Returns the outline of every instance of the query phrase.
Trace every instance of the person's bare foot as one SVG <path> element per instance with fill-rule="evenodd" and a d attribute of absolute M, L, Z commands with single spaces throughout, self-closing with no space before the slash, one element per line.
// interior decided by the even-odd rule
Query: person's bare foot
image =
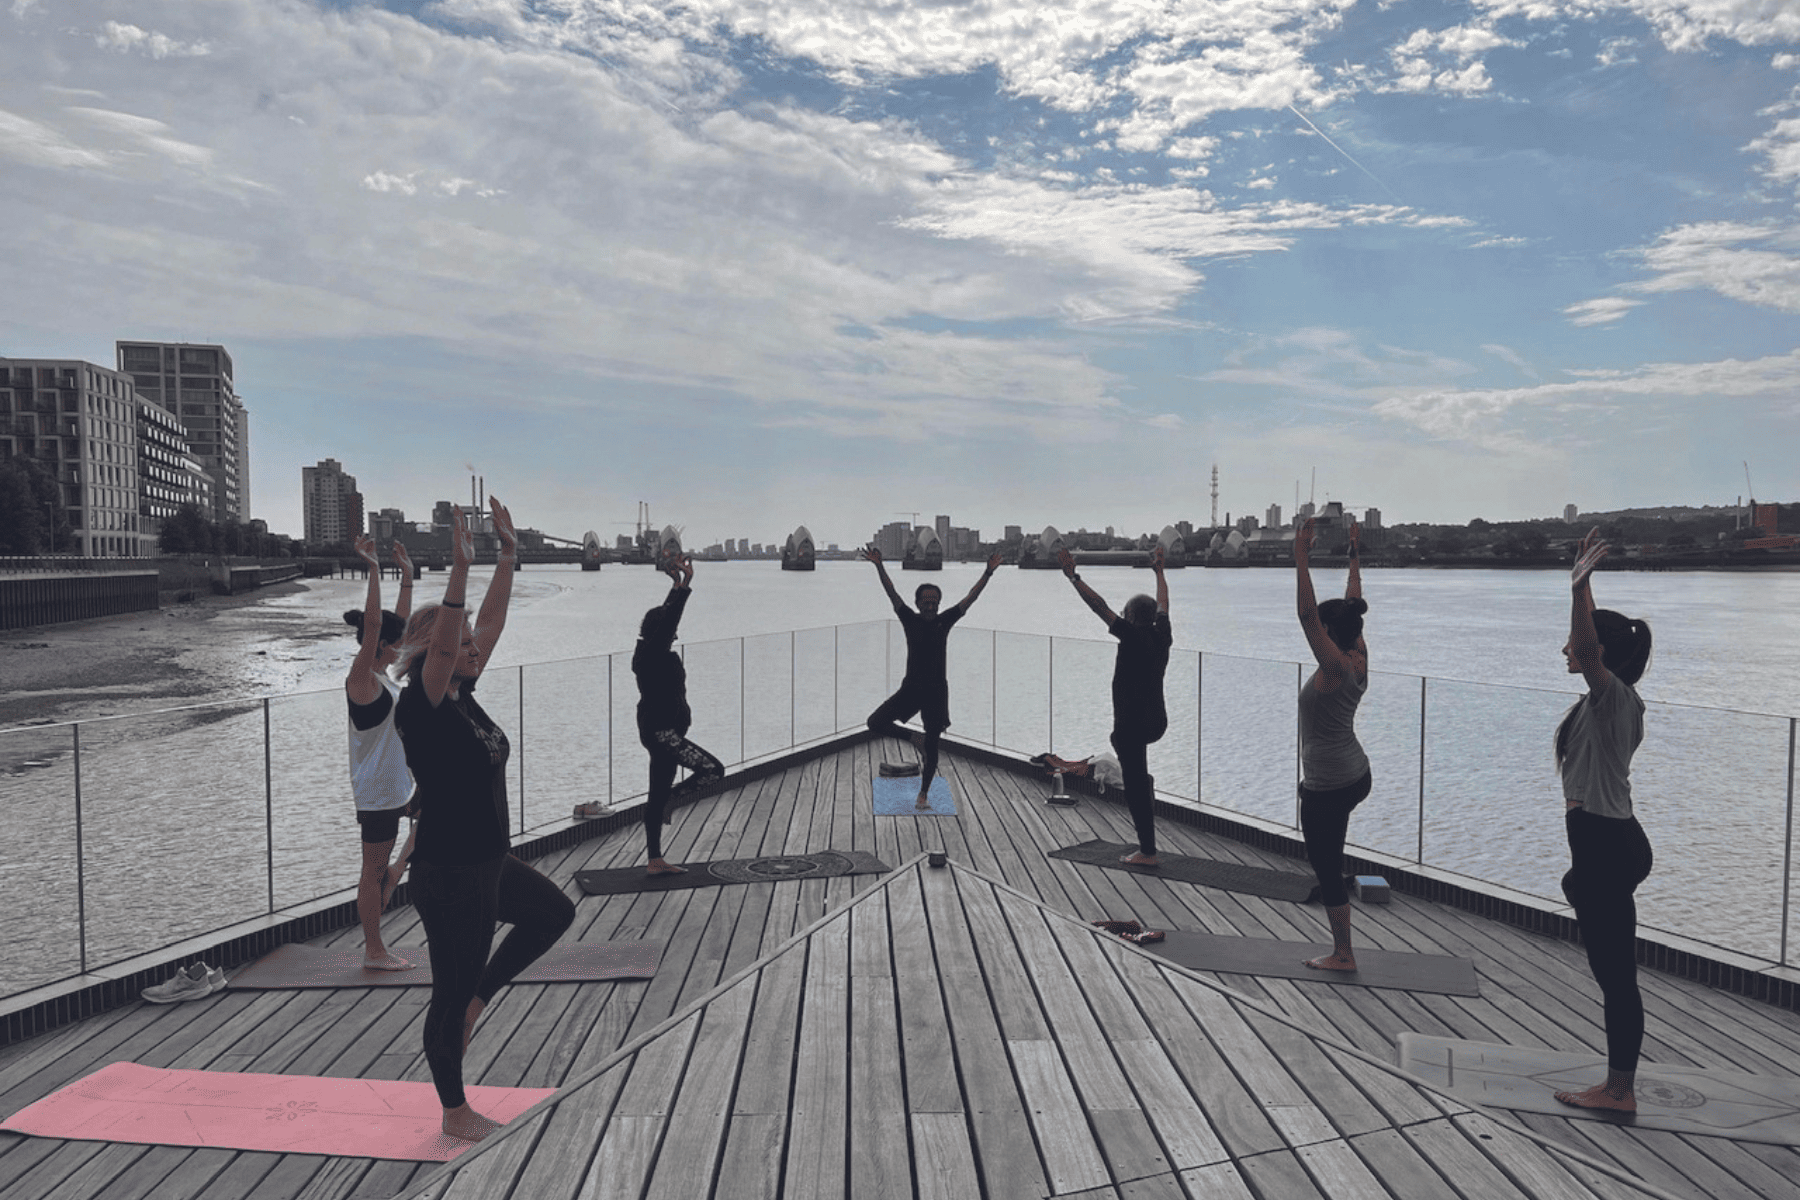
<path fill-rule="evenodd" d="M 1607 1083 L 1600 1083 L 1578 1092 L 1556 1091 L 1553 1097 L 1560 1102 L 1574 1107 L 1635 1113 L 1637 1109 L 1634 1092 L 1630 1088 L 1620 1089 Z"/>
<path fill-rule="evenodd" d="M 1154 866 L 1159 865 L 1159 858 L 1155 855 L 1146 855 L 1140 851 L 1121 857 L 1120 862 L 1127 865 Z"/>
<path fill-rule="evenodd" d="M 922 811 L 930 811 L 931 805 L 929 795 L 925 793 L 921 793 L 917 798 L 915 805 L 916 809 Z"/>
<path fill-rule="evenodd" d="M 363 970 L 402 971 L 412 969 L 417 965 L 389 951 L 384 951 L 379 957 L 366 954 L 362 962 Z"/>
<path fill-rule="evenodd" d="M 1314 969 L 1340 971 L 1356 971 L 1357 967 L 1353 955 L 1341 955 L 1334 951 L 1330 954 L 1303 961 L 1303 965 Z"/>
<path fill-rule="evenodd" d="M 457 1108 L 444 1110 L 441 1127 L 443 1134 L 470 1142 L 481 1141 L 504 1126 L 476 1112 L 466 1104 Z"/>
<path fill-rule="evenodd" d="M 647 865 L 647 875 L 668 875 L 686 873 L 686 868 L 668 863 L 664 858 L 652 858 Z"/>

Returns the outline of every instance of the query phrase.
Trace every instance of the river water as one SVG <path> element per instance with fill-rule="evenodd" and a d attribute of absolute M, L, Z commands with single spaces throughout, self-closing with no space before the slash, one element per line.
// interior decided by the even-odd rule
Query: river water
<path fill-rule="evenodd" d="M 339 614 L 362 600 L 359 581 L 322 579 L 212 618 L 209 645 L 184 657 L 218 680 L 219 703 L 0 733 L 0 803 L 15 833 L 0 850 L 0 894 L 22 918 L 8 923 L 0 995 L 71 972 L 89 966 L 353 884 L 358 854 L 345 771 L 342 679 L 355 648 Z M 1356 844 L 1555 898 L 1566 857 L 1550 734 L 1581 684 L 1562 670 L 1569 590 L 1559 571 L 1369 571 L 1364 580 L 1373 679 L 1358 720 L 1377 784 L 1351 825 Z M 1650 621 L 1657 651 L 1639 690 L 1650 705 L 1645 743 L 1633 766 L 1638 810 L 1660 857 L 1639 897 L 1645 923 L 1769 958 L 1779 952 L 1786 852 L 1790 717 L 1800 713 L 1800 574 L 1605 572 L 1595 581 L 1598 603 Z M 730 764 L 855 726 L 897 681 L 905 651 L 872 567 L 828 562 L 809 575 L 743 562 L 699 565 L 682 631 L 698 740 Z M 639 618 L 666 594 L 667 579 L 643 568 L 610 566 L 598 573 L 551 567 L 520 572 L 505 635 L 481 687 L 485 703 L 514 737 L 514 818 L 525 828 L 558 819 L 579 799 L 624 799 L 643 790 L 644 762 L 633 732 L 629 653 Z M 1151 756 L 1160 790 L 1275 821 L 1294 821 L 1294 695 L 1305 670 L 1290 570 L 1188 570 L 1169 573 L 1176 646 L 1167 685 L 1172 730 Z M 1103 748 L 1109 721 L 1110 638 L 1057 572 L 1001 571 L 952 638 L 952 734 L 1026 753 L 1086 754 Z M 1115 607 L 1154 582 L 1146 570 L 1090 568 L 1083 574 Z M 953 564 L 934 576 L 895 571 L 904 592 L 928 577 L 954 602 L 978 579 L 979 566 Z M 1342 572 L 1315 573 L 1321 598 L 1342 590 Z M 1790 921 L 1789 958 L 1800 955 L 1800 921 Z M 429 602 L 442 576 L 425 575 L 418 595 Z"/>

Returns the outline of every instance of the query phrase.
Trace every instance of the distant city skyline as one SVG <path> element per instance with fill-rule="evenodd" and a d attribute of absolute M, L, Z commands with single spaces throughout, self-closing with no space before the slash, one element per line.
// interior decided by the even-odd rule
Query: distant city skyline
<path fill-rule="evenodd" d="M 1307 498 L 1382 509 L 1389 524 L 1542 518 L 1562 510 L 1733 502 L 1748 459 L 1759 499 L 1800 496 L 1800 332 L 1800 9 L 1700 0 L 1418 0 L 1414 3 L 1098 5 L 1076 0 L 931 8 L 801 0 L 781 6 L 212 0 L 19 0 L 0 8 L 0 253 L 15 286 L 0 294 L 0 356 L 115 364 L 114 342 L 230 346 L 250 516 L 301 533 L 300 469 L 331 457 L 356 475 L 372 509 L 454 499 L 468 470 L 547 533 L 617 535 L 640 500 L 700 541 L 810 529 L 844 545 L 914 509 L 992 534 L 1008 524 L 1152 529 L 1209 516 L 1216 461 L 1221 521 Z M 217 459 L 228 458 L 231 405 L 221 403 Z M 232 505 L 228 463 L 212 501 Z"/>

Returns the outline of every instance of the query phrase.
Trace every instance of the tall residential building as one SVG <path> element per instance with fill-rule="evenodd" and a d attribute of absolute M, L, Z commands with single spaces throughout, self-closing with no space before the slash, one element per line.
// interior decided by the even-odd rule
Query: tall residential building
<path fill-rule="evenodd" d="M 185 505 L 191 505 L 210 520 L 214 512 L 213 479 L 191 450 L 183 422 L 164 407 L 140 396 L 136 400 L 136 431 L 141 529 L 146 541 L 154 547 L 164 522 Z"/>
<path fill-rule="evenodd" d="M 155 553 L 154 533 L 145 534 L 140 518 L 136 399 L 130 377 L 84 361 L 0 358 L 0 455 L 31 459 L 56 479 L 79 554 L 91 556 L 139 557 Z"/>
<path fill-rule="evenodd" d="M 1368 529 L 1377 529 L 1382 528 L 1382 516 L 1379 508 L 1371 507 L 1365 510 L 1362 525 Z"/>
<path fill-rule="evenodd" d="M 1578 507 L 1573 503 L 1565 505 L 1563 512 L 1563 520 L 1567 523 L 1572 523 L 1576 521 L 1579 514 Z"/>
<path fill-rule="evenodd" d="M 302 467 L 304 539 L 309 545 L 348 545 L 364 531 L 362 496 L 357 491 L 355 478 L 345 473 L 337 460 L 328 458 L 311 467 Z"/>
<path fill-rule="evenodd" d="M 912 536 L 912 528 L 909 522 L 892 522 L 882 527 L 872 540 L 884 558 L 899 562 L 904 555 L 908 543 Z"/>
<path fill-rule="evenodd" d="M 939 514 L 935 516 L 934 528 L 941 545 L 948 551 L 952 544 L 951 531 L 952 527 L 951 516 L 944 514 Z"/>
<path fill-rule="evenodd" d="M 1017 525 L 1006 525 L 1004 528 L 1003 540 L 1007 542 L 1017 542 L 1022 541 L 1023 535 L 1022 527 Z"/>
<path fill-rule="evenodd" d="M 1267 510 L 1263 524 L 1265 528 L 1278 529 L 1282 528 L 1281 508 L 1280 504 L 1272 504 Z"/>
<path fill-rule="evenodd" d="M 213 480 L 214 520 L 250 520 L 248 414 L 235 391 L 232 358 L 221 345 L 130 341 L 116 342 L 118 368 L 132 377 L 138 394 L 181 418 L 193 452 Z"/>

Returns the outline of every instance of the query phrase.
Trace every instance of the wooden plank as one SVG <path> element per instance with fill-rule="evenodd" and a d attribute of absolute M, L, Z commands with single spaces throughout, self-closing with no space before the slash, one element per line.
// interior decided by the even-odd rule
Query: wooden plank
<path fill-rule="evenodd" d="M 807 966 L 805 949 L 803 945 L 786 952 L 761 969 L 735 1096 L 734 1111 L 737 1115 L 768 1115 L 781 1117 L 785 1126 L 790 1100 L 802 994 Z"/>
<path fill-rule="evenodd" d="M 1143 1040 L 1114 1043 L 1121 1063 L 1137 1092 L 1144 1111 L 1168 1153 L 1171 1167 L 1180 1170 L 1227 1161 L 1230 1156 L 1202 1109 L 1157 1041 L 1147 1038 Z"/>
<path fill-rule="evenodd" d="M 1352 1081 L 1384 1117 L 1387 1125 L 1400 1125 L 1443 1116 L 1441 1109 L 1423 1094 L 1418 1086 L 1395 1071 L 1385 1070 L 1340 1049 L 1327 1045 L 1320 1048 L 1339 1071 Z"/>
<path fill-rule="evenodd" d="M 1528 1200 L 1527 1194 L 1519 1190 L 1469 1139 L 1448 1117 L 1404 1127 L 1401 1132 L 1414 1149 L 1440 1170 L 1455 1187 L 1457 1194 L 1475 1200 Z"/>
<path fill-rule="evenodd" d="M 834 921 L 814 933 L 808 941 L 808 958 L 794 1071 L 794 1085 L 784 1178 L 787 1194 L 797 1200 L 820 1200 L 842 1196 L 847 1179 L 845 1157 L 849 1092 L 846 1068 L 849 1055 L 848 989 L 847 985 L 849 919 Z"/>
<path fill-rule="evenodd" d="M 1358 1156 L 1347 1141 L 1335 1140 L 1301 1147 L 1296 1152 L 1321 1192 L 1334 1200 L 1390 1200 L 1394 1194 L 1369 1168 Z"/>
<path fill-rule="evenodd" d="M 1328 1193 L 1323 1193 L 1315 1186 L 1299 1158 L 1292 1151 L 1276 1151 L 1239 1160 L 1238 1165 L 1258 1195 L 1285 1200 L 1331 1200 Z"/>
<path fill-rule="evenodd" d="M 628 1074 L 630 1063 L 625 1061 L 584 1085 L 555 1099 L 530 1157 L 522 1164 L 514 1194 L 524 1200 L 565 1200 L 578 1194 Z"/>
<path fill-rule="evenodd" d="M 1001 1030 L 1008 1041 L 1041 1041 L 1051 1036 L 1048 1024 L 992 889 L 983 882 L 959 873 L 955 877 L 963 908 L 963 918 L 970 932 Z"/>
<path fill-rule="evenodd" d="M 5 1192 L 6 1197 L 35 1198 L 47 1196 L 70 1176 L 100 1156 L 105 1147 L 104 1143 L 92 1142 L 60 1141 L 45 1139 L 51 1142 L 50 1151 L 8 1185 Z"/>
<path fill-rule="evenodd" d="M 980 1182 L 981 1165 L 977 1162 L 966 1119 L 960 1114 L 915 1111 L 910 1118 L 911 1139 L 914 1158 L 913 1177 L 917 1186 L 919 1200 L 967 1200 L 973 1196 L 1005 1194 L 1002 1189 L 990 1187 L 984 1190 Z"/>
<path fill-rule="evenodd" d="M 1569 1172 L 1562 1157 L 1553 1155 L 1539 1144 L 1486 1115 L 1472 1112 L 1451 1119 L 1470 1142 L 1493 1160 L 1525 1194 L 1537 1200 L 1592 1200 L 1593 1192 Z"/>
<path fill-rule="evenodd" d="M 1105 1031 L 1099 1025 L 1083 991 L 1046 927 L 1045 914 L 1002 893 L 998 896 L 1008 922 L 1018 933 L 1017 948 L 1030 984 L 1034 984 L 1041 1004 L 1086 1110 L 1137 1110 L 1138 1100 L 1119 1065 Z M 1103 977 L 1117 982 L 1111 970 L 1102 966 Z M 1149 1035 L 1141 1020 L 1136 1024 L 1140 1037 Z M 1091 946 L 1093 935 L 1086 935 Z"/>
<path fill-rule="evenodd" d="M 1257 1200 L 1238 1165 L 1232 1161 L 1218 1164 L 1188 1169 L 1178 1174 L 1189 1196 L 1209 1200 Z"/>
<path fill-rule="evenodd" d="M 1448 1197 L 1460 1194 L 1433 1165 L 1430 1160 L 1409 1142 L 1398 1129 L 1388 1128 L 1357 1135 L 1349 1139 L 1349 1144 L 1393 1196 L 1408 1200 L 1425 1197 Z"/>
<path fill-rule="evenodd" d="M 893 974 L 897 1000 L 907 1106 L 912 1113 L 962 1113 L 963 1104 L 944 1004 L 930 927 L 926 922 L 921 873 L 930 870 L 937 879 L 946 879 L 947 870 L 916 867 L 887 885 Z"/>
<path fill-rule="evenodd" d="M 1007 1045 L 1014 1072 L 1055 1194 L 1107 1185 L 1114 1181 L 1054 1042 L 1047 1040 L 1022 1041 L 1009 1039 Z"/>
<path fill-rule="evenodd" d="M 784 1156 L 786 1113 L 733 1113 L 728 1122 L 725 1149 L 717 1176 L 727 1187 L 708 1194 L 724 1200 L 778 1200 L 781 1196 L 781 1169 Z"/>
<path fill-rule="evenodd" d="M 112 1189 L 152 1148 L 144 1145 L 110 1144 L 104 1146 L 49 1190 L 39 1193 L 46 1200 L 86 1200 L 90 1197 L 112 1194 Z M 22 1190 L 9 1190 L 8 1195 L 22 1198 L 28 1194 Z"/>
<path fill-rule="evenodd" d="M 721 1155 L 757 983 L 757 978 L 750 976 L 705 1006 L 692 1052 L 685 1067 L 647 1195 L 648 1200 L 687 1200 L 710 1193 L 714 1185 L 714 1172 Z"/>
<path fill-rule="evenodd" d="M 895 1085 L 904 1078 L 899 1024 L 893 978 L 883 975 L 852 976 L 850 1021 L 857 1034 L 851 1047 L 849 1183 L 853 1196 L 882 1200 L 909 1200 L 913 1197 L 911 1152 L 908 1143 L 907 1101 L 903 1088 Z M 852 954 L 854 962 L 856 937 L 875 935 L 852 924 Z M 851 915 L 867 910 L 876 896 L 858 906 Z M 885 943 L 885 925 L 879 933 Z"/>
<path fill-rule="evenodd" d="M 640 1200 L 659 1146 L 666 1118 L 661 1116 L 637 1115 L 616 1115 L 607 1125 L 578 1195 L 581 1200 Z"/>
<path fill-rule="evenodd" d="M 1362 1091 L 1338 1068 L 1335 1060 L 1326 1054 L 1318 1041 L 1290 1025 L 1251 1011 L 1242 1013 L 1245 1021 L 1320 1109 L 1330 1114 L 1333 1124 L 1346 1136 L 1383 1127 L 1389 1123 L 1384 1115 L 1369 1105 Z"/>

